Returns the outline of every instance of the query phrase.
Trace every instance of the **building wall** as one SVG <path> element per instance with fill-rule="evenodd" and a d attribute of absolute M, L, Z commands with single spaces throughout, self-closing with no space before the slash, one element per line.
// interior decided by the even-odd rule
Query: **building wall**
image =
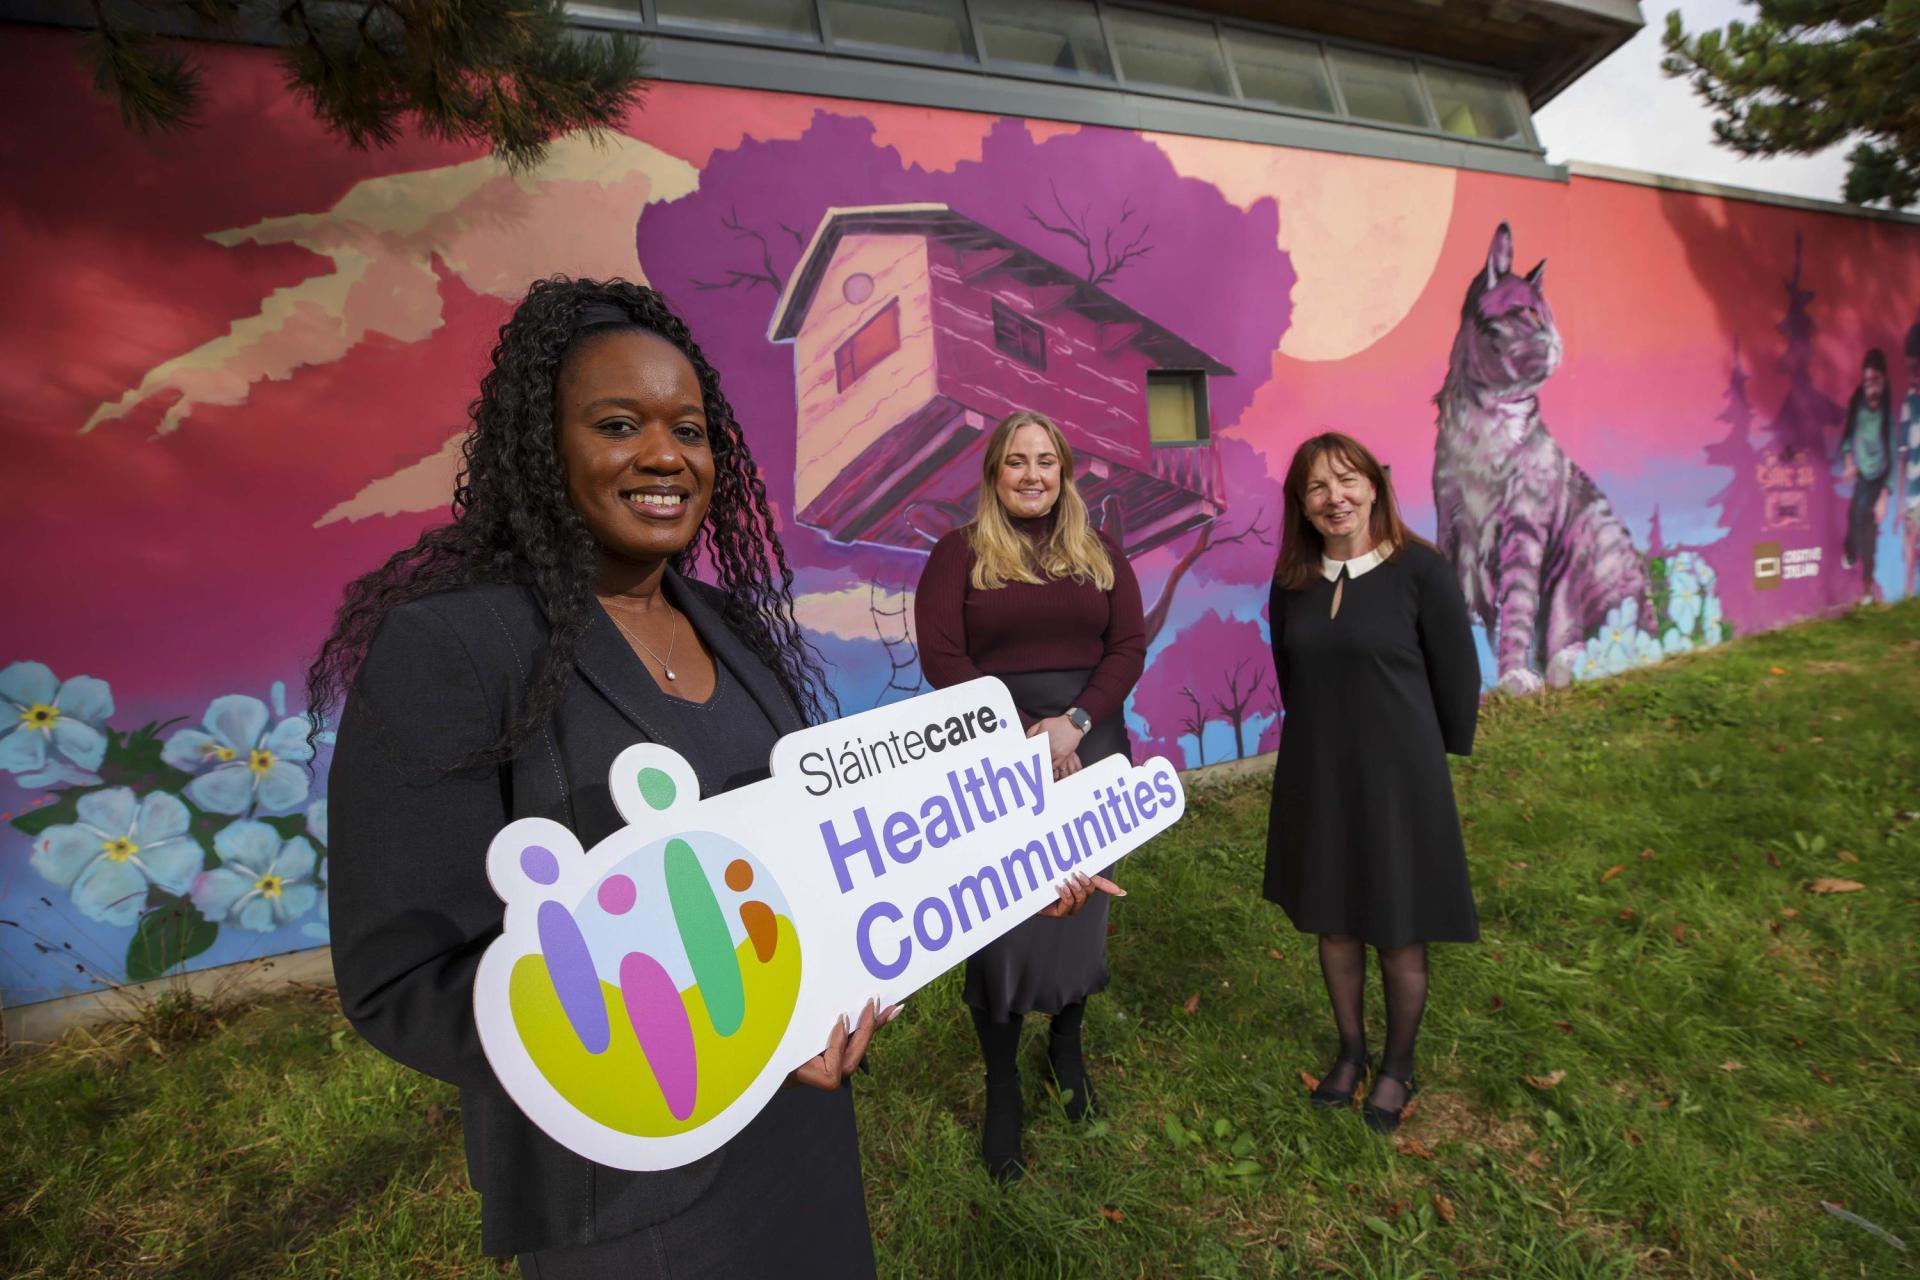
<path fill-rule="evenodd" d="M 1920 235 L 1913 226 L 1583 179 L 1557 183 L 1211 140 L 792 95 L 663 84 L 603 147 L 564 139 L 541 171 L 511 178 L 473 150 L 416 138 L 358 153 L 324 136 L 262 51 L 201 46 L 211 93 L 199 130 L 143 139 L 94 94 L 70 34 L 15 27 L 0 44 L 0 97 L 16 116 L 61 122 L 11 140 L 0 240 L 8 298 L 0 421 L 11 466 L 0 531 L 7 558 L 0 693 L 65 717 L 58 736 L 0 721 L 0 1000 L 24 1004 L 185 964 L 203 966 L 308 947 L 326 939 L 324 741 L 311 776 L 299 758 L 302 674 L 347 581 L 445 515 L 464 415 L 499 327 L 529 280 L 554 272 L 646 279 L 673 299 L 718 367 L 782 516 L 801 606 L 849 712 L 910 692 L 917 682 L 903 614 L 923 559 L 915 550 L 841 543 L 793 519 L 808 368 L 766 333 L 773 305 L 810 229 L 830 206 L 941 202 L 1081 274 L 1099 274 L 1108 237 L 1142 246 L 1102 287 L 1237 372 L 1211 386 L 1224 509 L 1211 523 L 1140 557 L 1136 566 L 1159 628 L 1129 716 L 1139 746 L 1197 766 L 1270 748 L 1278 731 L 1262 613 L 1280 513 L 1279 479 L 1297 442 L 1324 427 L 1358 434 L 1389 463 L 1412 526 L 1433 533 L 1436 443 L 1472 443 L 1472 420 L 1440 421 L 1435 402 L 1454 365 L 1464 303 L 1506 224 L 1514 262 L 1495 282 L 1552 318 L 1563 354 L 1541 387 L 1529 455 L 1560 499 L 1529 503 L 1499 485 L 1517 455 L 1493 446 L 1465 450 L 1474 527 L 1495 550 L 1524 531 L 1609 539 L 1607 561 L 1577 568 L 1583 602 L 1603 613 L 1562 648 L 1501 667 L 1498 616 L 1485 640 L 1487 684 L 1594 675 L 1845 605 L 1868 587 L 1842 560 L 1851 486 L 1832 461 L 1866 349 L 1887 351 L 1896 399 L 1909 391 L 1900 345 L 1920 312 Z M 1904 591 L 1898 541 L 1882 519 L 1873 589 Z M 981 372 L 1011 403 L 1019 388 Z"/>
<path fill-rule="evenodd" d="M 936 392 L 937 370 L 933 296 L 925 241 L 915 237 L 864 235 L 846 237 L 839 245 L 793 345 L 798 406 L 794 504 L 804 510 L 895 421 L 925 405 Z M 899 306 L 899 348 L 841 392 L 834 363 L 838 349 L 890 304 Z M 856 274 L 871 279 L 871 293 L 854 302 L 846 298 L 845 283 Z"/>

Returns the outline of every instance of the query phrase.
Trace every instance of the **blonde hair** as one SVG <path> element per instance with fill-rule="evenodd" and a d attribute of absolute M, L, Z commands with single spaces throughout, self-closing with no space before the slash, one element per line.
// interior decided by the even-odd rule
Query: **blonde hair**
<path fill-rule="evenodd" d="M 1104 592 L 1113 589 L 1114 573 L 1107 547 L 1090 525 L 1087 508 L 1073 481 L 1074 461 L 1072 449 L 1057 426 L 1043 414 L 1018 410 L 1002 420 L 987 440 L 975 516 L 966 529 L 974 557 L 970 583 L 977 590 L 997 589 L 1011 582 L 1038 583 L 1061 578 L 1090 583 Z M 1049 535 L 1037 545 L 1014 528 L 997 494 L 997 478 L 1013 436 L 1020 428 L 1033 425 L 1046 429 L 1060 465 L 1060 484 Z"/>

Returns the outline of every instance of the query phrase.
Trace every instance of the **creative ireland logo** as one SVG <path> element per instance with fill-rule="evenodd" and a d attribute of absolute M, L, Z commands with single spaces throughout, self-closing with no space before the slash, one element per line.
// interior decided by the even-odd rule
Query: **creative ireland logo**
<path fill-rule="evenodd" d="M 798 732 L 776 743 L 769 779 L 704 800 L 691 767 L 667 747 L 637 743 L 617 756 L 608 782 L 624 826 L 588 849 L 562 824 L 524 818 L 499 831 L 488 852 L 488 877 L 507 906 L 503 931 L 481 960 L 473 1001 L 483 1048 L 508 1094 L 550 1137 L 598 1162 L 631 1170 L 676 1167 L 715 1150 L 747 1124 L 791 1070 L 822 1050 L 834 1020 L 896 1002 L 1046 906 L 1068 874 L 1097 872 L 1178 819 L 1185 807 L 1177 772 L 1161 757 L 1136 767 L 1116 755 L 1054 782 L 1044 739 L 1026 740 L 1003 684 L 988 678 Z"/>

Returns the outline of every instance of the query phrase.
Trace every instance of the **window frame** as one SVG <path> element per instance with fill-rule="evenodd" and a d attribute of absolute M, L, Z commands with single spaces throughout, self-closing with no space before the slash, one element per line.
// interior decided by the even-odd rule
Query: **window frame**
<path fill-rule="evenodd" d="M 994 345 L 1000 353 L 1038 372 L 1045 372 L 1047 365 L 1047 327 L 1038 321 L 1021 313 L 997 298 L 990 300 L 994 335 Z M 1003 339 L 1003 332 L 1012 332 L 1022 338 L 1032 337 L 1037 339 L 1037 358 L 1030 357 L 1023 341 L 1020 350 L 1013 350 Z M 1003 317 L 1007 324 L 1003 327 Z"/>
<path fill-rule="evenodd" d="M 890 299 L 862 323 L 852 335 L 836 346 L 834 356 L 837 393 L 843 395 L 866 375 L 901 348 L 901 340 L 899 298 Z M 860 366 L 857 344 L 883 320 L 891 317 L 892 345 Z"/>
<path fill-rule="evenodd" d="M 1145 386 L 1148 405 L 1148 434 L 1151 447 L 1157 449 L 1209 446 L 1213 443 L 1210 413 L 1209 372 L 1202 368 L 1156 368 L 1147 370 Z M 1152 429 L 1152 387 L 1156 377 L 1161 379 L 1178 378 L 1185 380 L 1192 390 L 1195 410 L 1195 423 L 1196 433 L 1193 437 L 1162 440 L 1153 438 Z"/>

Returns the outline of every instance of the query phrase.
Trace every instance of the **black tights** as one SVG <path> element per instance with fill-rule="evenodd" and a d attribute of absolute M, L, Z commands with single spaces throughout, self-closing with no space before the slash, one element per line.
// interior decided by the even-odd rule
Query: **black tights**
<path fill-rule="evenodd" d="M 1023 1018 L 1017 1014 L 1003 1021 L 995 1021 L 985 1011 L 969 1006 L 982 1049 L 989 1086 L 997 1080 L 1010 1080 L 1017 1077 L 1017 1056 Z M 1051 1018 L 1050 1036 L 1054 1044 L 1064 1050 L 1071 1047 L 1076 1053 L 1087 1004 L 1083 1000 L 1065 1006 Z"/>
<path fill-rule="evenodd" d="M 1407 1097 L 1401 1082 L 1412 1077 L 1415 1042 L 1427 995 L 1427 945 L 1418 942 L 1393 949 L 1377 949 L 1386 1006 L 1386 1046 L 1382 1061 L 1382 1078 L 1376 1081 L 1372 1096 L 1377 1105 L 1390 1110 L 1399 1108 Z M 1319 936 L 1319 958 L 1339 1037 L 1339 1061 L 1328 1071 L 1327 1087 L 1337 1090 L 1350 1089 L 1358 1080 L 1367 1052 L 1363 1011 L 1365 976 L 1365 943 L 1354 935 L 1324 934 Z"/>

